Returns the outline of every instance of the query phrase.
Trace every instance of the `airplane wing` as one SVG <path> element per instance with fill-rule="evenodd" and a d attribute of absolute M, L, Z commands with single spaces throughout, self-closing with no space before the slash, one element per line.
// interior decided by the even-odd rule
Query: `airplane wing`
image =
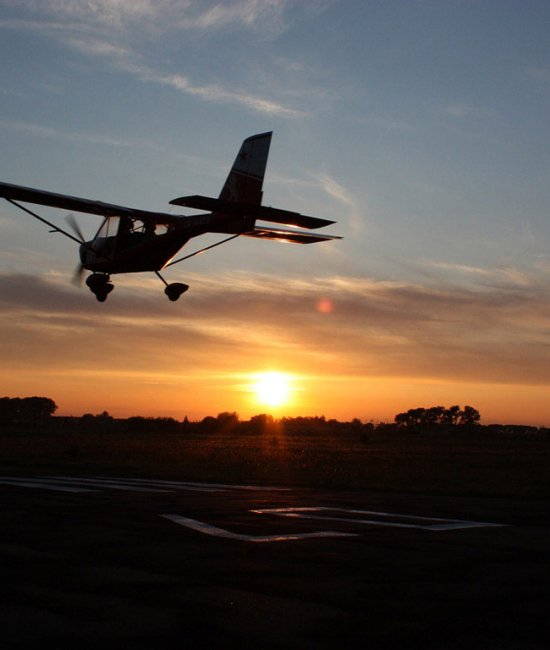
<path fill-rule="evenodd" d="M 142 210 L 98 201 L 0 182 L 0 198 L 31 203 L 78 212 L 93 214 L 105 217 L 112 216 L 127 216 L 149 222 L 167 224 L 181 224 L 185 217 L 165 213 Z M 194 196 L 173 200 L 173 204 L 209 210 L 230 216 L 252 216 L 259 219 L 314 229 L 328 225 L 335 222 L 293 212 L 257 205 L 234 203 L 208 197 Z M 275 240 L 294 243 L 306 244 L 342 238 L 337 236 L 316 234 L 283 228 L 256 227 L 252 230 L 244 233 L 243 236 Z"/>
<path fill-rule="evenodd" d="M 278 223 L 290 226 L 296 226 L 311 229 L 321 228 L 335 223 L 334 221 L 303 215 L 299 213 L 256 204 L 229 201 L 198 195 L 173 199 L 169 204 L 183 206 L 201 210 L 205 210 L 233 216 L 252 217 L 256 219 Z"/>
<path fill-rule="evenodd" d="M 255 227 L 252 231 L 242 233 L 242 236 L 255 238 L 275 240 L 283 242 L 292 243 L 307 244 L 343 238 L 339 236 L 314 234 L 307 232 L 282 228 Z"/>
<path fill-rule="evenodd" d="M 148 211 L 66 195 L 0 182 L 0 197 L 9 200 L 26 202 L 73 211 L 104 216 L 127 216 L 151 222 L 167 224 L 172 223 L 181 223 L 182 216 Z"/>

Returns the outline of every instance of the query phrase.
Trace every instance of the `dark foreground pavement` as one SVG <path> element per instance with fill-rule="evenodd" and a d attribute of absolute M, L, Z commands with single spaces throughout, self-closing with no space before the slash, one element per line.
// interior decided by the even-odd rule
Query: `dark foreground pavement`
<path fill-rule="evenodd" d="M 0 563 L 3 581 L 0 599 L 0 648 L 54 648 L 58 649 L 119 648 L 387 648 L 527 650 L 550 647 L 550 589 L 547 574 L 550 558 L 550 514 L 546 503 L 526 500 L 466 498 L 235 487 L 148 481 L 51 479 L 40 482 L 0 477 Z"/>

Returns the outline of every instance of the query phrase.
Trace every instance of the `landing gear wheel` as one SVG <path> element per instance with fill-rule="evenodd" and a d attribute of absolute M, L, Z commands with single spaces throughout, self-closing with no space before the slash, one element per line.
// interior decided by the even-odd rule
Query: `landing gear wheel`
<path fill-rule="evenodd" d="M 166 286 L 164 291 L 170 301 L 177 301 L 184 292 L 188 290 L 189 286 L 185 284 L 181 283 L 171 283 Z"/>
<path fill-rule="evenodd" d="M 114 286 L 112 283 L 108 282 L 103 285 L 103 287 L 97 288 L 94 292 L 96 299 L 100 302 L 105 302 L 106 299 L 109 293 L 113 290 Z"/>
<path fill-rule="evenodd" d="M 110 281 L 110 277 L 108 274 L 94 273 L 86 279 L 86 283 L 99 302 L 104 302 L 111 291 L 113 290 L 114 286 Z"/>

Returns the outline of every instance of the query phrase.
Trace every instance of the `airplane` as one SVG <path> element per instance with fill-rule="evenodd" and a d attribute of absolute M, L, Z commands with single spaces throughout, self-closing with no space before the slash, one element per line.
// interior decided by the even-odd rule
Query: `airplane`
<path fill-rule="evenodd" d="M 168 283 L 160 273 L 164 269 L 241 236 L 303 244 L 342 239 L 338 236 L 313 233 L 294 229 L 298 227 L 312 230 L 330 225 L 336 222 L 290 211 L 262 205 L 262 189 L 272 133 L 268 132 L 247 137 L 243 142 L 218 198 L 196 195 L 174 198 L 169 204 L 209 211 L 196 215 L 177 215 L 138 209 L 0 182 L 0 197 L 52 228 L 52 232 L 62 234 L 79 244 L 80 262 L 74 278 L 79 281 L 85 271 L 91 271 L 85 282 L 99 302 L 104 302 L 114 286 L 110 275 L 125 273 L 154 272 L 165 285 L 165 293 L 170 301 L 176 301 L 190 286 L 179 282 Z M 74 234 L 69 233 L 19 203 L 29 203 L 102 216 L 103 221 L 94 238 L 86 241 L 73 215 L 67 215 L 67 221 Z M 217 233 L 230 235 L 224 239 L 178 259 L 173 258 L 190 239 L 207 233 Z M 256 225 L 257 219 L 291 227 L 271 227 Z"/>

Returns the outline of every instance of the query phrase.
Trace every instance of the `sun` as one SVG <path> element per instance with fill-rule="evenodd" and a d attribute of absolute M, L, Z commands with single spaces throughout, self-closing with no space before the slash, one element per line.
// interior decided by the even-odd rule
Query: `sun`
<path fill-rule="evenodd" d="M 252 391 L 255 393 L 256 399 L 261 404 L 272 407 L 279 407 L 289 402 L 291 397 L 292 389 L 292 379 L 289 375 L 279 372 L 266 372 L 257 375 L 255 383 L 252 384 Z"/>

